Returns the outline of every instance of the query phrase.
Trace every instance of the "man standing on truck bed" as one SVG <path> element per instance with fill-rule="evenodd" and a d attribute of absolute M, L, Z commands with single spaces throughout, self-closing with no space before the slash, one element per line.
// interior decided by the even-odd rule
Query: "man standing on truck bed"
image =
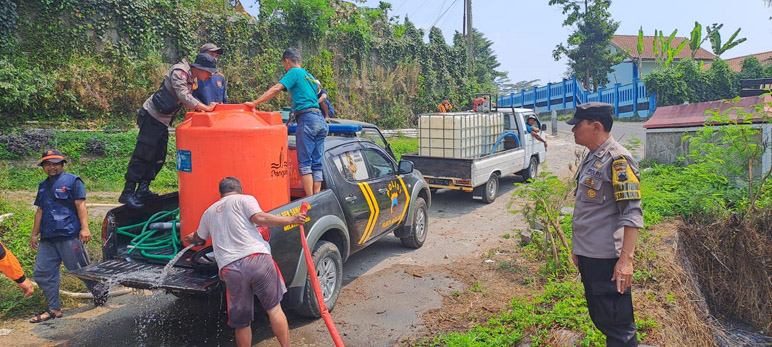
<path fill-rule="evenodd" d="M 194 77 L 201 81 L 207 81 L 216 71 L 216 60 L 213 56 L 206 53 L 199 53 L 196 58 L 194 63 L 190 64 L 184 59 L 171 67 L 157 91 L 145 101 L 142 107 L 138 110 L 137 123 L 139 130 L 136 144 L 125 175 L 125 186 L 118 201 L 136 209 L 145 207 L 141 200 L 158 195 L 149 190 L 150 182 L 154 179 L 165 163 L 168 140 L 168 129 L 174 115 L 182 105 L 197 111 L 213 111 L 214 104 L 205 105 L 192 95 Z"/>
<path fill-rule="evenodd" d="M 226 284 L 227 299 L 228 325 L 235 329 L 237 346 L 250 346 L 252 338 L 251 323 L 254 313 L 254 298 L 256 295 L 268 315 L 272 329 L 282 347 L 290 345 L 288 323 L 279 303 L 287 289 L 271 255 L 269 244 L 256 229 L 254 224 L 265 226 L 281 226 L 305 223 L 306 214 L 301 213 L 291 217 L 279 217 L 262 211 L 255 197 L 242 194 L 241 182 L 236 177 L 225 177 L 219 184 L 220 199 L 208 208 L 204 213 L 197 231 L 185 237 L 185 242 L 190 243 L 204 242 L 207 238 L 211 237 L 216 260 L 220 273 L 220 277 Z"/>
<path fill-rule="evenodd" d="M 227 103 L 227 99 L 226 78 L 219 72 L 215 72 L 209 80 L 196 79 L 192 95 L 204 104 L 208 104 L 212 102 L 220 104 L 223 103 Z M 205 53 L 210 55 L 216 59 L 225 51 L 212 43 L 206 43 L 200 47 L 200 53 Z"/>
<path fill-rule="evenodd" d="M 289 48 L 284 51 L 282 60 L 286 73 L 281 80 L 253 102 L 245 102 L 246 105 L 254 107 L 273 98 L 282 91 L 289 91 L 292 99 L 292 109 L 297 119 L 296 141 L 299 171 L 306 196 L 318 193 L 321 189 L 323 179 L 322 162 L 322 155 L 324 151 L 324 142 L 329 129 L 321 112 L 317 96 L 318 90 L 317 79 L 301 67 L 301 54 L 296 48 Z"/>
<path fill-rule="evenodd" d="M 610 133 L 613 123 L 613 106 L 605 103 L 592 102 L 578 106 L 574 117 L 567 121 L 572 127 L 576 143 L 587 147 L 590 151 L 583 160 L 578 171 L 575 207 L 573 221 L 573 240 L 572 259 L 579 269 L 584 287 L 589 313 L 594 324 L 607 337 L 607 346 L 638 346 L 631 293 L 634 253 L 639 229 L 643 228 L 638 166 L 627 149 L 618 143 Z"/>

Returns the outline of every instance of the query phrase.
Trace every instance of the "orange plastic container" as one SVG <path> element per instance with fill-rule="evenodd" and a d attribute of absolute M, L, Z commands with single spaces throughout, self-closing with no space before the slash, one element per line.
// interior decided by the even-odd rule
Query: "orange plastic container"
<path fill-rule="evenodd" d="M 280 112 L 261 112 L 242 104 L 222 104 L 216 106 L 213 112 L 190 112 L 185 115 L 186 120 L 176 128 L 177 155 L 176 162 L 179 180 L 179 193 L 181 232 L 181 239 L 196 231 L 204 211 L 220 198 L 218 186 L 221 179 L 230 176 L 238 178 L 242 182 L 243 193 L 255 196 L 264 211 L 268 211 L 289 202 L 289 165 L 287 143 L 287 127 L 283 125 Z"/>

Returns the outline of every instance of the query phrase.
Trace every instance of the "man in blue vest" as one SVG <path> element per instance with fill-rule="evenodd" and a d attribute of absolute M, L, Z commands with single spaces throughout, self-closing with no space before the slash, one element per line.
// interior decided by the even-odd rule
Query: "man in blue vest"
<path fill-rule="evenodd" d="M 30 242 L 31 249 L 38 250 L 34 267 L 34 278 L 46 298 L 48 305 L 48 310 L 30 319 L 30 323 L 37 323 L 61 317 L 62 313 L 59 295 L 60 267 L 63 262 L 67 270 L 75 270 L 89 265 L 90 261 L 84 245 L 92 238 L 88 225 L 88 216 L 85 203 L 86 196 L 84 182 L 77 176 L 63 171 L 63 167 L 66 162 L 61 152 L 55 149 L 44 151 L 39 164 L 47 175 L 47 179 L 40 183 L 34 205 L 38 207 L 35 216 Z M 100 283 L 83 280 L 87 287 L 94 295 L 94 304 L 101 307 L 107 299 L 106 287 Z"/>
<path fill-rule="evenodd" d="M 217 103 L 227 103 L 226 79 L 220 72 L 216 72 L 207 80 L 203 80 L 197 79 L 193 86 L 193 96 L 199 100 L 204 104 Z M 208 54 L 218 60 L 219 55 L 225 51 L 212 43 L 206 43 L 200 47 L 200 53 L 204 53 Z"/>

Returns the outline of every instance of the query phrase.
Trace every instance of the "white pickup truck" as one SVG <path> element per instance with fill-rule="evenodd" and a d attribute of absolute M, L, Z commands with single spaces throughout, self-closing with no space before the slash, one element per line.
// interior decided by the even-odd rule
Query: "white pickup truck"
<path fill-rule="evenodd" d="M 485 203 L 492 203 L 498 195 L 499 187 L 499 177 L 514 174 L 520 175 L 526 180 L 536 178 L 539 164 L 546 160 L 546 150 L 543 143 L 535 139 L 530 133 L 526 132 L 526 121 L 529 115 L 535 115 L 534 110 L 521 108 L 508 108 L 493 111 L 503 113 L 504 117 L 504 132 L 513 134 L 503 138 L 504 150 L 487 155 L 471 158 L 456 158 L 425 156 L 414 153 L 402 155 L 402 159 L 412 161 L 416 170 L 420 171 L 433 193 L 438 189 L 447 189 L 460 190 L 473 193 L 473 197 L 478 195 Z M 546 125 L 541 124 L 537 118 L 537 123 L 533 126 L 543 131 L 546 130 Z"/>

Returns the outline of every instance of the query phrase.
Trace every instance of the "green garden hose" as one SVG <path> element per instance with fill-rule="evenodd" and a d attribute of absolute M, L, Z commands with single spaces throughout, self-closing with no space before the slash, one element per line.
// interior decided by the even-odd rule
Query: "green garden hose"
<path fill-rule="evenodd" d="M 147 221 L 132 225 L 117 228 L 117 233 L 121 235 L 132 237 L 130 244 L 130 250 L 126 253 L 130 254 L 139 249 L 141 254 L 147 258 L 156 259 L 162 259 L 171 260 L 178 252 L 179 248 L 182 244 L 176 225 L 179 220 L 179 208 L 172 211 L 160 211 L 152 215 Z M 152 229 L 147 228 L 152 223 L 161 221 L 171 222 L 172 228 L 168 234 L 164 230 Z M 173 253 L 166 255 L 149 253 L 148 251 L 162 250 L 160 249 L 173 249 Z M 139 234 L 130 233 L 129 230 L 138 228 L 143 227 Z M 167 219 L 172 215 L 173 219 Z"/>

